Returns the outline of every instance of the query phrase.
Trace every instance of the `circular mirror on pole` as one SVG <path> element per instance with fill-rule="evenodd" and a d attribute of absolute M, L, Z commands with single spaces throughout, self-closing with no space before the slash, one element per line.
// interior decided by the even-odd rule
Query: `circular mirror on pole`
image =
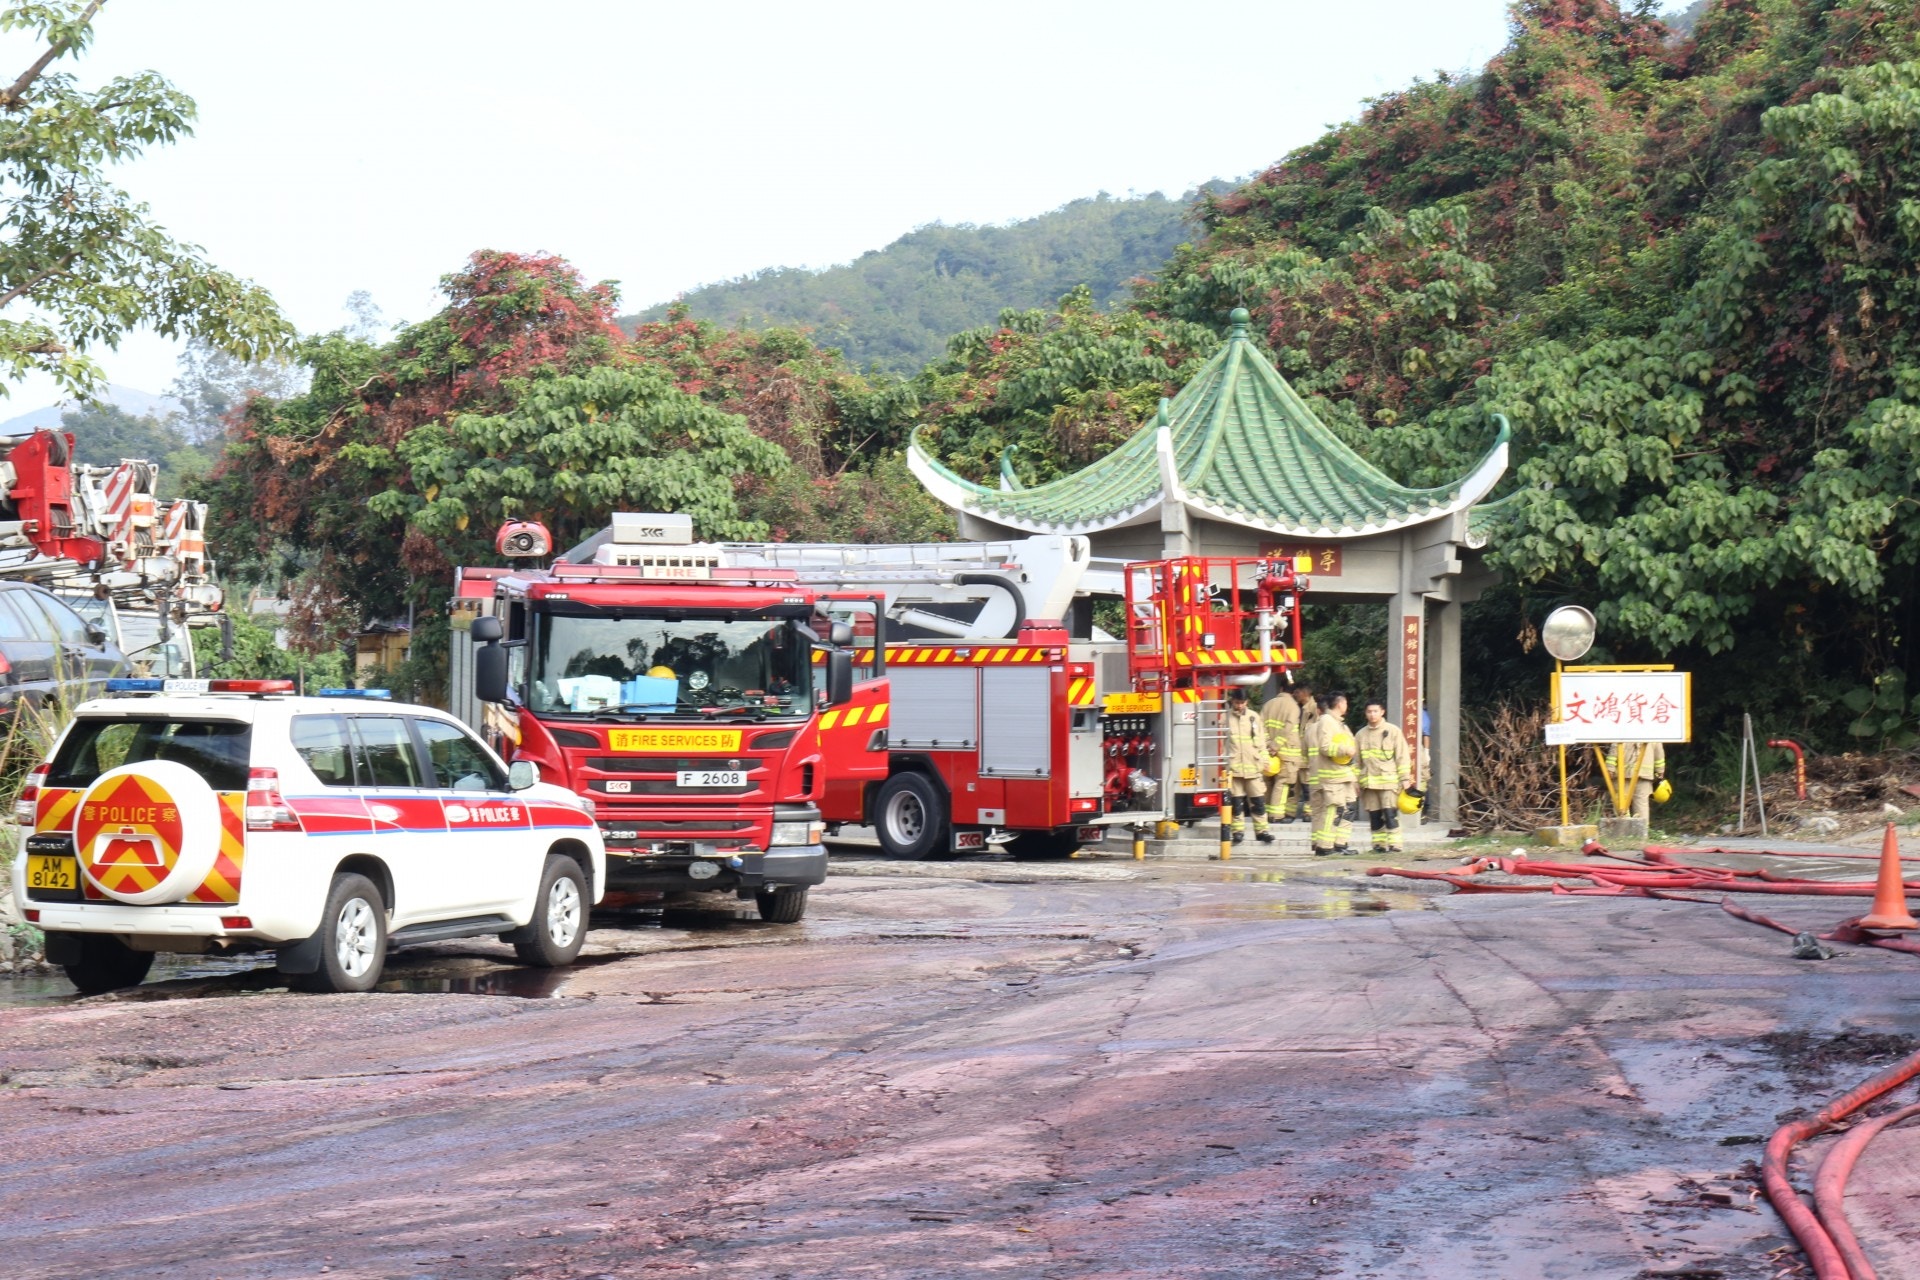
<path fill-rule="evenodd" d="M 1576 605 L 1565 605 L 1552 611 L 1542 626 L 1541 637 L 1543 645 L 1551 656 L 1562 662 L 1575 662 L 1588 653 L 1595 639 L 1596 621 L 1591 611 Z"/>

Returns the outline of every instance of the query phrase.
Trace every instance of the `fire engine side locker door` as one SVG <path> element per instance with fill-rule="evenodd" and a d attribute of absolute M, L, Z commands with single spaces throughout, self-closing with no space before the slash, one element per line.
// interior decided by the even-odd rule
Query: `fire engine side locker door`
<path fill-rule="evenodd" d="M 1050 795 L 1054 749 L 1054 729 L 1059 708 L 1054 691 L 1055 675 L 1048 667 L 988 666 L 981 668 L 981 734 L 979 765 L 980 778 L 1004 781 L 1005 824 L 1014 828 L 1052 826 L 1056 820 Z"/>
<path fill-rule="evenodd" d="M 980 696 L 979 669 L 971 666 L 903 664 L 889 667 L 894 699 L 890 714 L 889 745 L 895 751 L 927 754 L 949 789 L 952 807 L 951 820 L 964 826 L 978 823 L 981 804 L 999 805 L 999 795 L 990 791 L 984 800 L 976 777 L 979 740 Z"/>

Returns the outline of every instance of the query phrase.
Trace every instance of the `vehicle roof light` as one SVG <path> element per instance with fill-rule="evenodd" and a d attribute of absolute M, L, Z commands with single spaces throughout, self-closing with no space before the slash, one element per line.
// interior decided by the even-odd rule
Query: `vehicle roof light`
<path fill-rule="evenodd" d="M 330 687 L 317 690 L 317 696 L 326 697 L 376 699 L 391 699 L 391 690 L 381 688 L 371 688 L 367 689 L 336 687 Z"/>
<path fill-rule="evenodd" d="M 216 679 L 209 682 L 207 692 L 212 693 L 234 693 L 256 695 L 294 692 L 294 681 L 287 679 L 262 679 L 252 680 L 230 679 Z"/>
<path fill-rule="evenodd" d="M 106 693 L 158 693 L 163 691 L 165 681 L 158 678 L 147 679 L 137 678 L 114 678 L 106 681 L 104 686 Z"/>

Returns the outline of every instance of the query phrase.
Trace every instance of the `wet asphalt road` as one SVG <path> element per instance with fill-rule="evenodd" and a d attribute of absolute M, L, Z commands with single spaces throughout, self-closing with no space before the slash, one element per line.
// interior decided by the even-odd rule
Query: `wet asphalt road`
<path fill-rule="evenodd" d="M 845 858 L 801 926 L 636 917 L 594 935 L 589 963 L 558 977 L 511 968 L 504 946 L 450 943 L 398 957 L 392 989 L 363 996 L 299 996 L 272 989 L 272 970 L 151 983 L 132 998 L 41 998 L 0 1010 L 0 1277 L 733 1277 L 1502 1277 L 1775 1276 L 1784 1236 L 1742 1172 L 1780 1116 L 1867 1073 L 1795 1064 L 1763 1036 L 1912 1030 L 1920 982 L 1912 957 L 1855 950 L 1825 964 L 1791 961 L 1783 938 L 1690 903 L 1527 896 L 1428 897 L 1311 861 L 889 864 Z M 1835 904 L 1773 898 L 1769 914 L 1830 924 Z"/>

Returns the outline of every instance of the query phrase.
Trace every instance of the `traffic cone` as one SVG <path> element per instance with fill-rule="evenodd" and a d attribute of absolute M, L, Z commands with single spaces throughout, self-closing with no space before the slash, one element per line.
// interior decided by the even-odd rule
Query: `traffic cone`
<path fill-rule="evenodd" d="M 1898 931 L 1920 930 L 1920 923 L 1910 913 L 1907 906 L 1899 856 L 1895 825 L 1889 821 L 1886 827 L 1875 893 L 1871 910 L 1857 921 L 1858 927 L 1877 930 Z"/>

